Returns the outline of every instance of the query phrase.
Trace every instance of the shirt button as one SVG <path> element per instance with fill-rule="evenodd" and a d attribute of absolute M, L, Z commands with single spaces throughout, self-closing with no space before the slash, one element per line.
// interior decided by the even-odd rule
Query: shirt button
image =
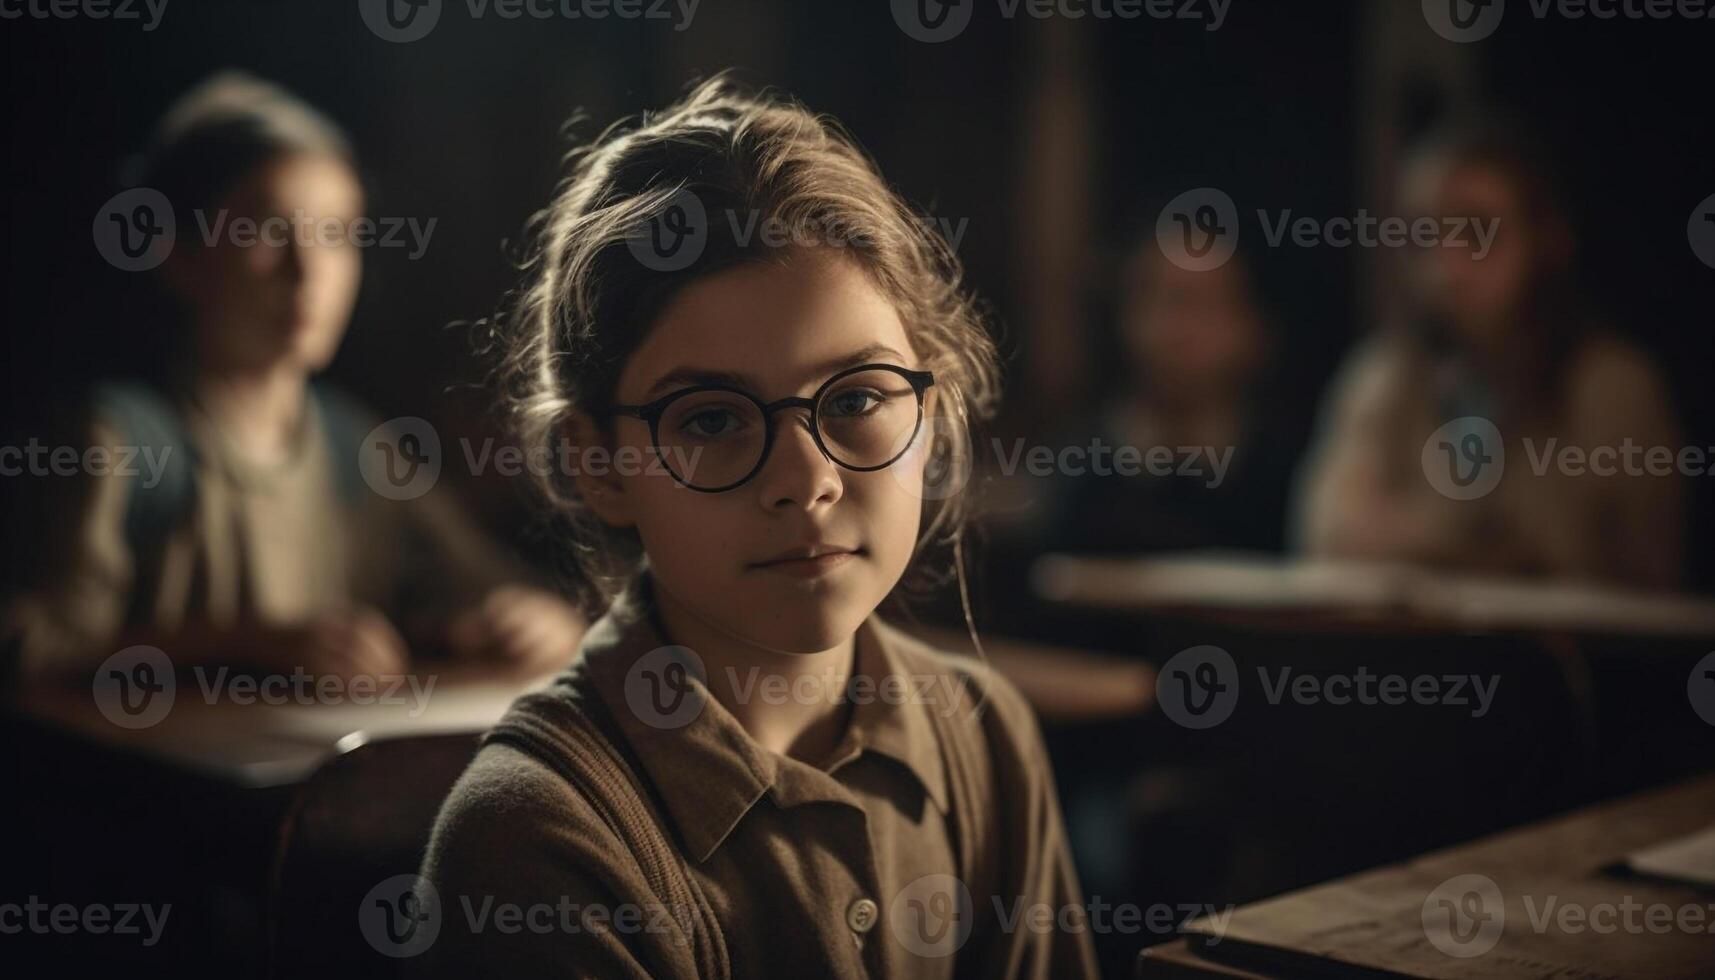
<path fill-rule="evenodd" d="M 878 907 L 875 902 L 867 898 L 862 898 L 852 903 L 848 909 L 846 917 L 848 925 L 855 933 L 867 933 L 875 924 L 878 917 Z"/>

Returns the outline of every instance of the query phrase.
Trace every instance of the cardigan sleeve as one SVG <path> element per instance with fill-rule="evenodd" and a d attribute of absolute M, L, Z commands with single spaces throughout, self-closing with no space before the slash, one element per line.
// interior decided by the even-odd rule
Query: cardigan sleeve
<path fill-rule="evenodd" d="M 424 977 L 519 976 L 546 978 L 606 978 L 695 977 L 684 921 L 690 910 L 672 909 L 656 899 L 623 843 L 559 774 L 537 759 L 507 744 L 484 746 L 441 809 L 421 873 L 440 907 L 439 932 L 411 965 L 413 974 Z"/>
<path fill-rule="evenodd" d="M 5 633 L 19 644 L 17 674 L 26 677 L 89 669 L 112 651 L 111 642 L 121 633 L 134 584 L 134 558 L 126 541 L 125 522 L 132 481 L 122 476 L 84 473 L 66 493 L 53 493 L 39 512 L 31 508 L 30 519 L 39 522 L 45 567 L 40 580 L 14 598 L 0 615 Z M 113 427 L 98 421 L 91 428 L 87 446 L 107 454 L 107 459 L 118 459 L 124 440 Z"/>

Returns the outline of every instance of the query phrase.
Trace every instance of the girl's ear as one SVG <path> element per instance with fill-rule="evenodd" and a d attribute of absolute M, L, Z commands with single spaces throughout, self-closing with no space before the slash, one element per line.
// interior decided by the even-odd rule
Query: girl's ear
<path fill-rule="evenodd" d="M 585 465 L 586 450 L 599 447 L 605 450 L 607 459 L 613 459 L 612 450 L 597 424 L 585 413 L 574 411 L 565 423 L 564 434 L 578 451 L 577 471 L 574 480 L 579 496 L 595 515 L 606 524 L 617 527 L 627 527 L 635 523 L 630 500 L 626 493 L 623 482 L 612 466 Z"/>

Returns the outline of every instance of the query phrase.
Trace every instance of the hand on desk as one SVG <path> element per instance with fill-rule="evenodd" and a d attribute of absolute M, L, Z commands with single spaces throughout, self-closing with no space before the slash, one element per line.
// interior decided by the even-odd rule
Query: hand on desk
<path fill-rule="evenodd" d="M 320 615 L 298 624 L 265 628 L 260 646 L 263 660 L 304 670 L 311 675 L 334 675 L 348 678 L 358 675 L 385 675 L 405 672 L 408 659 L 408 647 L 398 631 L 382 612 L 367 606 L 358 606 L 349 609 Z"/>
<path fill-rule="evenodd" d="M 374 607 L 358 605 L 288 622 L 246 621 L 231 625 L 194 622 L 173 630 L 135 629 L 30 665 L 25 676 L 87 681 L 96 664 L 115 650 L 136 645 L 152 646 L 166 652 L 179 669 L 228 665 L 269 673 L 302 671 L 312 676 L 395 675 L 410 670 L 410 648 L 391 619 Z M 431 649 L 440 638 L 458 659 L 498 662 L 524 673 L 540 673 L 571 662 L 588 624 L 577 609 L 553 593 L 525 586 L 502 586 L 491 591 L 482 601 L 455 616 L 442 632 L 426 640 Z"/>
<path fill-rule="evenodd" d="M 494 589 L 480 603 L 455 617 L 448 628 L 448 641 L 454 655 L 462 659 L 502 660 L 523 670 L 545 669 L 570 662 L 587 626 L 583 616 L 561 597 L 550 592 L 526 586 L 509 585 Z"/>

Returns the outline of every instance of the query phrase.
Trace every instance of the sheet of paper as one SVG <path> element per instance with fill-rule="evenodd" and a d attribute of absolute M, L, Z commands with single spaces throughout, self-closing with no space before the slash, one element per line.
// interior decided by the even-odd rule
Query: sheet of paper
<path fill-rule="evenodd" d="M 1677 838 L 1631 853 L 1626 860 L 1627 866 L 1640 873 L 1706 886 L 1715 887 L 1715 824 L 1696 833 Z"/>

